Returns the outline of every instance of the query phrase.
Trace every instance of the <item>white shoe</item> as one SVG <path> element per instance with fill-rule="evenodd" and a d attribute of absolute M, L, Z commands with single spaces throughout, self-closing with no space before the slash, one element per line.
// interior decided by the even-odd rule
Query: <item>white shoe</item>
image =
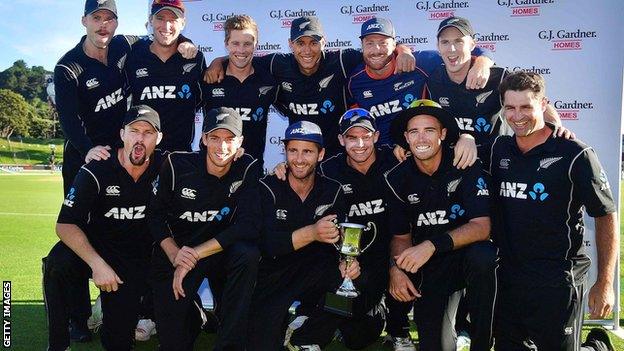
<path fill-rule="evenodd" d="M 103 314 L 101 304 L 101 298 L 102 297 L 98 296 L 92 308 L 91 316 L 87 319 L 87 325 L 88 329 L 92 331 L 96 333 L 101 326 L 103 321 Z"/>
<path fill-rule="evenodd" d="M 465 349 L 469 349 L 471 344 L 471 340 L 469 336 L 465 333 L 460 333 L 460 334 L 457 338 L 457 351 L 461 351 Z"/>
<path fill-rule="evenodd" d="M 152 335 L 156 335 L 156 324 L 150 319 L 142 319 L 138 321 L 135 331 L 135 339 L 138 341 L 148 341 Z"/>
<path fill-rule="evenodd" d="M 391 339 L 393 346 L 393 350 L 396 351 L 416 351 L 416 347 L 415 346 L 411 340 L 410 337 L 391 337 Z"/>

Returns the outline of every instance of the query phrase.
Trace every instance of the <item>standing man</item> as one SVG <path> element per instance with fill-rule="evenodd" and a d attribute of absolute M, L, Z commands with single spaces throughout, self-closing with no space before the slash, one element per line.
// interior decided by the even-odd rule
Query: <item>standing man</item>
<path fill-rule="evenodd" d="M 257 183 L 261 173 L 256 160 L 246 154 L 234 161 L 235 156 L 242 143 L 242 119 L 234 109 L 220 108 L 208 111 L 204 120 L 202 140 L 205 148 L 198 152 L 175 152 L 169 155 L 160 172 L 159 181 L 151 206 L 150 229 L 158 246 L 153 253 L 152 268 L 155 313 L 160 343 L 163 350 L 192 350 L 201 325 L 199 306 L 193 300 L 203 279 L 208 276 L 212 283 L 217 281 L 216 300 L 221 302 L 216 311 L 221 320 L 217 331 L 216 350 L 244 350 L 247 325 L 247 316 L 257 272 L 259 252 L 253 241 L 258 235 L 260 216 L 257 209 Z"/>
<path fill-rule="evenodd" d="M 607 177 L 593 149 L 580 141 L 554 137 L 554 126 L 544 123 L 544 113 L 547 104 L 544 79 L 538 74 L 520 71 L 506 77 L 499 88 L 506 120 L 514 131 L 514 136 L 500 136 L 493 144 L 489 169 L 498 195 L 497 243 L 500 248 L 500 285 L 498 293 L 496 350 L 579 350 L 583 315 L 586 275 L 590 262 L 583 245 L 584 228 L 583 215 L 585 211 L 595 219 L 598 271 L 597 282 L 589 289 L 588 300 L 591 318 L 604 318 L 611 313 L 613 302 L 613 280 L 618 248 L 617 216 Z M 582 349 L 593 350 L 614 350 L 605 331 L 597 328 L 591 331 Z"/>
<path fill-rule="evenodd" d="M 183 39 L 180 34 L 185 25 L 185 10 L 184 3 L 180 0 L 153 0 L 149 20 L 153 30 L 153 40 L 143 40 L 136 44 L 128 58 L 126 65 L 126 74 L 128 78 L 133 101 L 137 103 L 146 104 L 158 111 L 161 118 L 164 137 L 160 147 L 166 151 L 190 151 L 194 135 L 195 114 L 202 101 L 202 95 L 199 82 L 200 76 L 206 67 L 203 56 L 200 51 L 193 59 L 187 59 L 177 52 L 178 43 Z"/>
<path fill-rule="evenodd" d="M 279 350 L 283 345 L 289 307 L 303 296 L 316 303 L 326 291 L 337 288 L 342 280 L 336 249 L 332 244 L 338 241 L 338 231 L 334 221 L 345 219 L 342 189 L 339 183 L 316 173 L 318 163 L 324 158 L 323 138 L 320 127 L 308 121 L 301 121 L 290 125 L 285 132 L 284 142 L 288 166 L 287 181 L 282 181 L 272 174 L 261 179 L 260 204 L 263 220 L 261 246 L 262 256 L 251 310 L 248 349 L 267 351 Z M 359 275 L 359 266 L 352 263 L 350 271 L 346 272 L 353 280 Z"/>
<path fill-rule="evenodd" d="M 132 350 L 134 342 L 134 330 L 139 316 L 140 300 L 147 288 L 146 278 L 151 244 L 149 232 L 146 227 L 146 210 L 160 164 L 159 151 L 153 152 L 161 137 L 158 113 L 146 106 L 135 106 L 126 114 L 120 134 L 124 146 L 113 152 L 114 156 L 106 160 L 90 162 L 82 167 L 65 199 L 57 222 L 56 231 L 62 242 L 53 247 L 47 258 L 44 273 L 44 289 L 49 328 L 49 351 L 68 349 L 70 342 L 67 326 L 71 304 L 68 294 L 76 280 L 87 280 L 90 276 L 101 291 L 102 308 L 104 315 L 101 337 L 103 347 L 107 350 Z"/>
<path fill-rule="evenodd" d="M 234 108 L 242 117 L 244 134 L 243 147 L 246 153 L 257 159 L 262 169 L 265 147 L 267 123 L 270 105 L 275 103 L 278 91 L 278 87 L 275 80 L 266 69 L 257 67 L 252 61 L 258 40 L 258 30 L 257 25 L 251 17 L 246 15 L 237 15 L 227 19 L 225 23 L 225 45 L 228 52 L 228 59 L 222 63 L 226 75 L 220 83 L 208 84 L 202 84 L 203 94 L 205 102 L 205 109 L 224 107 Z"/>
<path fill-rule="evenodd" d="M 460 171 L 453 166 L 449 146 L 458 140 L 459 131 L 455 120 L 436 103 L 430 100 L 417 100 L 396 118 L 392 126 L 393 137 L 398 141 L 403 134 L 402 146 L 411 151 L 412 156 L 387 173 L 389 223 L 392 236 L 391 254 L 396 264 L 390 268 L 390 292 L 397 301 L 414 303 L 414 318 L 419 334 L 419 351 L 456 351 L 456 339 L 454 321 L 459 296 L 455 293 L 465 288 L 470 303 L 472 344 L 471 350 L 491 350 L 494 302 L 496 293 L 496 250 L 489 240 L 490 229 L 488 180 L 479 163 Z"/>

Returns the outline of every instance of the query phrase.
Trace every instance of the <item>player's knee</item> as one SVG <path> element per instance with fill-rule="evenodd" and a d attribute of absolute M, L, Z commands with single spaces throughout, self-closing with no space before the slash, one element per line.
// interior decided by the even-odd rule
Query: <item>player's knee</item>
<path fill-rule="evenodd" d="M 255 267 L 259 264 L 260 256 L 260 252 L 257 246 L 250 243 L 240 242 L 232 245 L 228 250 L 231 250 L 230 254 L 234 261 L 236 265 L 241 265 L 249 267 Z"/>
<path fill-rule="evenodd" d="M 466 263 L 472 273 L 480 275 L 484 275 L 491 274 L 497 266 L 497 251 L 494 245 L 489 241 L 481 241 L 483 242 L 478 242 L 471 245 L 466 248 Z"/>

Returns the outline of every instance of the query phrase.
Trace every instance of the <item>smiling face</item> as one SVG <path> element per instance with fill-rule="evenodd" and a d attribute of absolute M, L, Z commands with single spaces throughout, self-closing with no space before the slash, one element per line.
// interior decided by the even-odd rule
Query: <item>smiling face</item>
<path fill-rule="evenodd" d="M 150 22 L 153 28 L 154 44 L 164 47 L 170 47 L 177 44 L 178 38 L 185 25 L 185 18 L 178 18 L 176 14 L 168 9 L 165 9 L 158 12 L 154 15 L 150 17 Z"/>
<path fill-rule="evenodd" d="M 392 59 L 394 51 L 396 47 L 396 43 L 394 39 L 380 34 L 371 34 L 362 38 L 362 51 L 364 60 L 368 68 L 375 71 L 383 70 Z"/>
<path fill-rule="evenodd" d="M 474 39 L 467 35 L 462 34 L 456 27 L 448 27 L 442 31 L 438 37 L 437 47 L 444 62 L 447 72 L 451 73 L 462 73 L 467 74 L 470 67 L 471 53 L 476 45 Z"/>
<path fill-rule="evenodd" d="M 357 126 L 350 128 L 344 135 L 338 135 L 340 143 L 343 146 L 351 162 L 364 163 L 372 159 L 375 149 L 375 142 L 377 142 L 379 136 L 379 132 L 372 132 L 365 128 Z"/>
<path fill-rule="evenodd" d="M 411 118 L 408 122 L 406 131 L 404 135 L 413 155 L 417 160 L 426 161 L 439 157 L 441 158 L 441 145 L 446 136 L 446 130 L 437 118 L 427 115 L 418 115 Z"/>
<path fill-rule="evenodd" d="M 520 138 L 528 137 L 536 131 L 541 129 L 545 126 L 544 119 L 544 112 L 546 108 L 547 102 L 546 98 L 540 94 L 537 94 L 529 90 L 524 90 L 520 91 L 514 90 L 507 90 L 504 94 L 504 101 L 503 108 L 506 121 L 511 127 L 517 137 Z"/>
<path fill-rule="evenodd" d="M 118 25 L 116 16 L 111 12 L 107 10 L 98 10 L 82 18 L 82 24 L 86 29 L 87 41 L 87 45 L 92 45 L 100 49 L 106 48 L 114 35 Z"/>
<path fill-rule="evenodd" d="M 207 162 L 219 168 L 225 167 L 233 161 L 234 156 L 242 144 L 242 137 L 236 137 L 231 131 L 221 128 L 212 131 L 208 133 L 204 133 L 201 140 L 207 149 Z"/>
<path fill-rule="evenodd" d="M 251 64 L 256 45 L 257 44 L 254 31 L 250 29 L 245 29 L 241 30 L 233 30 L 229 33 L 229 37 L 225 44 L 229 57 L 229 63 L 238 68 L 245 68 Z"/>
<path fill-rule="evenodd" d="M 320 60 L 325 41 L 323 37 L 319 42 L 315 37 L 307 36 L 303 36 L 294 41 L 289 41 L 289 46 L 298 64 L 300 71 L 305 75 L 310 75 L 316 72 L 320 64 Z"/>
<path fill-rule="evenodd" d="M 323 158 L 325 150 L 321 148 L 314 142 L 298 140 L 288 140 L 285 145 L 286 159 L 290 174 L 297 180 L 305 180 L 309 178 L 314 174 L 317 165 Z"/>

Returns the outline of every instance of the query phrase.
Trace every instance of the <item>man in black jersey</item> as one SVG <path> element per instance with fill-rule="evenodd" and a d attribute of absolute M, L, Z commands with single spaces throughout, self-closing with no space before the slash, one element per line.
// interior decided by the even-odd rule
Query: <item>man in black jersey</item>
<path fill-rule="evenodd" d="M 302 121 L 291 124 L 286 130 L 284 139 L 288 168 L 287 181 L 282 181 L 272 174 L 260 180 L 260 205 L 263 224 L 261 243 L 262 256 L 250 316 L 250 327 L 248 349 L 267 351 L 279 350 L 284 342 L 288 311 L 293 302 L 305 296 L 308 301 L 318 302 L 325 292 L 338 287 L 342 280 L 337 251 L 332 244 L 338 240 L 338 231 L 334 222 L 337 218 L 342 222 L 345 217 L 342 188 L 339 183 L 316 173 L 318 163 L 324 157 L 323 138 L 320 127 L 309 121 Z M 352 264 L 349 271 L 345 272 L 342 264 L 342 272 L 354 279 L 359 275 L 359 264 Z"/>
<path fill-rule="evenodd" d="M 367 230 L 362 237 L 362 248 L 369 246 L 359 258 L 361 273 L 354 281 L 354 285 L 361 294 L 354 302 L 353 317 L 349 318 L 325 311 L 321 304 L 307 314 L 302 325 L 294 329 L 289 343 L 300 347 L 316 345 L 322 348 L 331 342 L 337 330 L 340 330 L 345 346 L 351 349 L 361 349 L 376 341 L 381 333 L 385 321 L 381 299 L 387 288 L 388 275 L 389 243 L 390 238 L 387 232 L 387 218 L 384 188 L 380 184 L 384 181 L 383 174 L 398 163 L 389 146 L 374 147 L 379 135 L 374 118 L 365 109 L 355 108 L 346 111 L 340 120 L 340 134 L 338 138 L 345 151 L 322 162 L 319 166 L 319 173 L 342 184 L 349 222 L 367 225 L 370 221 L 375 224 L 376 234 Z"/>
<path fill-rule="evenodd" d="M 579 345 L 582 327 L 586 276 L 591 261 L 585 252 L 583 215 L 585 211 L 595 219 L 598 271 L 597 280 L 588 292 L 588 302 L 591 318 L 605 318 L 610 314 L 613 304 L 613 279 L 617 256 L 618 238 L 615 208 L 607 177 L 593 149 L 580 141 L 554 137 L 556 127 L 544 122 L 544 112 L 547 104 L 544 79 L 538 74 L 520 71 L 506 77 L 499 88 L 506 120 L 514 131 L 514 136 L 501 136 L 493 143 L 489 168 L 496 188 L 498 217 L 495 221 L 496 241 L 500 249 L 500 284 L 498 294 L 495 337 L 497 350 L 614 350 L 604 329 L 593 329 L 581 349 Z"/>
<path fill-rule="evenodd" d="M 252 61 L 258 40 L 258 32 L 257 25 L 253 19 L 246 15 L 236 15 L 227 19 L 224 26 L 225 36 L 225 45 L 228 52 L 228 59 L 222 63 L 226 75 L 220 83 L 208 84 L 202 84 L 205 105 L 205 109 L 224 107 L 234 108 L 240 114 L 243 121 L 244 140 L 243 145 L 244 151 L 258 160 L 262 169 L 266 137 L 267 121 L 270 105 L 275 102 L 278 90 L 277 84 L 275 80 L 266 69 L 259 68 Z"/>
<path fill-rule="evenodd" d="M 203 56 L 200 51 L 193 59 L 186 59 L 175 50 L 181 38 L 180 34 L 185 25 L 185 8 L 182 0 L 153 0 L 149 20 L 153 30 L 153 40 L 143 40 L 137 43 L 128 57 L 125 69 L 134 103 L 146 104 L 158 111 L 161 119 L 164 138 L 160 146 L 164 151 L 190 151 L 194 135 L 194 123 L 196 110 L 200 107 L 202 96 L 199 81 L 200 76 L 206 67 Z"/>
<path fill-rule="evenodd" d="M 479 162 L 461 171 L 452 165 L 452 153 L 447 144 L 457 140 L 460 132 L 454 119 L 432 100 L 418 100 L 398 116 L 392 124 L 393 137 L 398 141 L 403 135 L 402 147 L 408 148 L 413 156 L 385 174 L 388 190 L 389 233 L 394 236 L 390 245 L 392 258 L 396 261 L 390 270 L 390 294 L 399 301 L 414 301 L 414 318 L 419 334 L 419 350 L 445 351 L 456 350 L 456 338 L 453 317 L 457 308 L 458 291 L 465 289 L 469 297 L 472 322 L 472 341 L 471 350 L 489 350 L 491 346 L 491 332 L 496 286 L 496 250 L 489 240 L 490 228 L 490 206 L 487 178 Z"/>
<path fill-rule="evenodd" d="M 194 342 L 200 330 L 198 310 L 194 297 L 204 277 L 209 276 L 217 304 L 217 314 L 221 320 L 217 332 L 216 350 L 244 350 L 249 306 L 257 272 L 259 252 L 253 240 L 258 236 L 259 221 L 257 185 L 260 173 L 257 161 L 247 154 L 234 161 L 234 157 L 242 143 L 242 119 L 234 109 L 226 108 L 209 110 L 204 120 L 202 141 L 205 148 L 198 152 L 175 152 L 169 155 L 162 167 L 156 194 L 152 201 L 149 222 L 151 231 L 157 244 L 152 261 L 152 273 L 155 313 L 160 344 L 163 350 L 192 350 Z"/>
<path fill-rule="evenodd" d="M 69 346 L 68 324 L 70 303 L 68 292 L 76 280 L 92 278 L 96 286 L 100 288 L 104 318 L 101 331 L 102 345 L 107 350 L 132 350 L 134 341 L 134 331 L 139 315 L 141 297 L 146 289 L 146 280 L 151 242 L 146 220 L 146 211 L 153 185 L 156 180 L 160 163 L 160 153 L 153 150 L 161 138 L 158 114 L 148 106 L 135 106 L 126 114 L 120 134 L 123 144 L 108 160 L 90 162 L 81 168 L 65 198 L 57 221 L 56 232 L 62 242 L 53 247 L 47 258 L 44 274 L 44 288 L 49 328 L 49 350 L 66 350 Z"/>
<path fill-rule="evenodd" d="M 279 84 L 280 88 L 275 107 L 293 123 L 302 120 L 310 121 L 320 126 L 326 141 L 325 149 L 328 155 L 333 155 L 341 151 L 337 138 L 338 132 L 337 122 L 348 107 L 345 85 L 349 74 L 362 60 L 362 52 L 351 49 L 343 49 L 335 51 L 325 51 L 325 36 L 318 17 L 300 17 L 292 20 L 289 43 L 292 54 L 282 54 L 276 53 L 257 58 L 258 65 L 269 71 Z M 398 57 L 397 71 L 414 71 L 414 59 L 409 48 L 400 44 L 396 50 Z M 221 80 L 223 73 L 218 59 L 211 63 L 211 68 L 206 74 L 209 83 Z"/>

